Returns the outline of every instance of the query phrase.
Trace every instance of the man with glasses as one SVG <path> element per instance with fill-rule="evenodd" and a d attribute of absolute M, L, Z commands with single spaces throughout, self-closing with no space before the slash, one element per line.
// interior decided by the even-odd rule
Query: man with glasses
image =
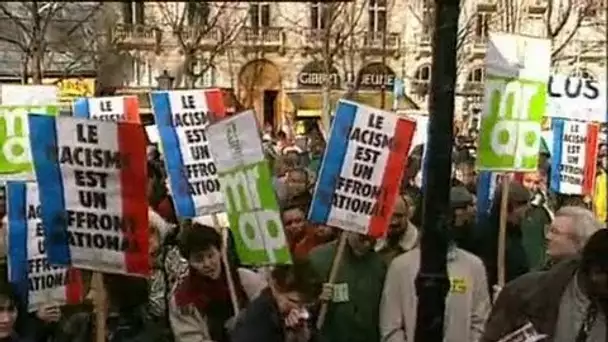
<path fill-rule="evenodd" d="M 548 267 L 562 260 L 578 255 L 589 238 L 597 231 L 603 227 L 590 210 L 581 207 L 571 206 L 566 206 L 558 210 L 552 223 L 546 226 L 546 238 L 547 244 L 546 255 L 548 259 Z"/>

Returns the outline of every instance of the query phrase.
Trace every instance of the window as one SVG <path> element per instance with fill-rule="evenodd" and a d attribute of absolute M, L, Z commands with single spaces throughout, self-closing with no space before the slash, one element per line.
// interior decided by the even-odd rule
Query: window
<path fill-rule="evenodd" d="M 477 15 L 475 29 L 475 34 L 476 38 L 487 38 L 488 34 L 490 16 L 491 14 L 487 12 L 478 12 Z"/>
<path fill-rule="evenodd" d="M 424 82 L 430 82 L 431 74 L 431 70 L 430 65 L 422 65 L 416 72 L 414 77 L 416 81 L 421 83 Z"/>
<path fill-rule="evenodd" d="M 155 86 L 155 79 L 157 75 L 158 77 L 158 72 L 153 68 L 152 63 L 146 60 L 142 60 L 135 57 L 132 62 L 132 70 L 131 81 L 129 86 L 142 87 L 150 87 Z"/>
<path fill-rule="evenodd" d="M 216 69 L 212 66 L 208 66 L 206 60 L 197 60 L 192 63 L 191 68 L 193 75 L 197 76 L 193 86 L 197 88 L 208 88 L 212 87 L 216 85 Z M 188 83 L 188 80 L 184 78 L 184 83 Z M 189 87 L 191 85 L 184 84 L 185 87 Z M 207 69 L 203 71 L 204 67 Z"/>
<path fill-rule="evenodd" d="M 422 31 L 423 36 L 429 37 L 432 33 L 433 21 L 433 9 L 429 0 L 423 0 L 422 7 L 421 25 Z"/>
<path fill-rule="evenodd" d="M 208 2 L 188 2 L 186 5 L 187 23 L 192 26 L 197 25 L 206 25 L 208 21 L 210 12 L 210 6 Z"/>
<path fill-rule="evenodd" d="M 474 83 L 483 83 L 485 79 L 485 71 L 483 67 L 479 67 L 474 69 L 468 74 L 467 78 L 467 82 Z"/>
<path fill-rule="evenodd" d="M 368 31 L 371 32 L 385 32 L 387 27 L 386 16 L 387 18 L 386 0 L 369 0 L 368 13 L 369 24 Z"/>
<path fill-rule="evenodd" d="M 327 3 L 321 2 L 314 2 L 311 4 L 310 13 L 311 16 L 310 21 L 310 28 L 319 30 L 327 28 L 327 23 L 330 19 L 329 6 Z"/>
<path fill-rule="evenodd" d="M 144 24 L 145 16 L 145 10 L 143 1 L 127 1 L 122 3 L 123 7 L 123 20 L 124 24 Z"/>
<path fill-rule="evenodd" d="M 270 27 L 270 4 L 266 3 L 251 3 L 249 10 L 250 24 L 252 28 L 256 29 L 261 28 L 266 28 Z"/>

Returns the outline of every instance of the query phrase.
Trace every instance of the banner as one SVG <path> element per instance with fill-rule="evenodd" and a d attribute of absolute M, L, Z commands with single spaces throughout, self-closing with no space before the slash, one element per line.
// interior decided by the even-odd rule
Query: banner
<path fill-rule="evenodd" d="M 502 171 L 534 171 L 537 167 L 541 133 L 541 122 L 546 112 L 547 81 L 549 77 L 551 48 L 549 40 L 500 33 L 502 34 L 490 34 L 488 48 L 485 60 L 486 66 L 486 77 L 484 99 L 484 109 L 482 113 L 477 162 L 477 168 L 481 170 Z"/>
<path fill-rule="evenodd" d="M 596 176 L 598 145 L 599 124 L 579 122 L 561 119 L 554 119 L 552 122 L 553 138 L 551 177 L 550 186 L 553 191 L 561 194 L 582 195 L 592 195 L 593 193 Z"/>
<path fill-rule="evenodd" d="M 140 123 L 139 104 L 137 96 L 112 96 L 110 97 L 80 98 L 75 101 L 73 107 L 73 112 L 75 117 L 94 119 L 104 121 L 115 121 L 113 122 L 123 121 L 136 123 Z"/>
<path fill-rule="evenodd" d="M 15 182 L 7 182 L 8 214 L 8 253 L 9 281 L 13 283 L 25 302 L 29 312 L 38 310 L 43 305 L 55 305 L 60 306 L 79 303 L 83 297 L 83 285 L 79 270 L 49 265 L 45 251 L 43 226 L 40 217 L 40 203 L 38 197 L 38 188 L 35 183 Z"/>
<path fill-rule="evenodd" d="M 0 85 L 1 97 L 1 104 L 4 106 L 35 106 L 56 105 L 58 101 L 58 90 L 56 86 L 50 85 L 14 85 Z"/>
<path fill-rule="evenodd" d="M 477 177 L 476 206 L 476 221 L 478 224 L 485 221 L 489 216 L 492 206 L 498 178 L 498 173 L 487 171 L 480 171 Z"/>
<path fill-rule="evenodd" d="M 416 128 L 416 123 L 388 112 L 340 99 L 331 129 L 327 149 L 322 162 L 309 216 L 311 222 L 337 227 L 346 230 L 378 237 L 384 235 L 392 213 L 394 202 L 398 193 L 412 139 Z"/>
<path fill-rule="evenodd" d="M 217 89 L 210 90 L 184 90 L 151 92 L 151 101 L 160 138 L 174 203 L 179 217 L 188 218 L 216 213 L 224 210 L 224 203 L 217 174 L 217 168 L 209 150 L 207 135 L 205 131 L 210 122 L 225 116 L 225 109 L 221 90 Z"/>
<path fill-rule="evenodd" d="M 50 263 L 110 273 L 137 275 L 147 275 L 150 270 L 148 251 L 148 216 L 145 134 L 138 124 L 105 122 L 69 117 L 54 118 L 37 115 L 29 115 L 31 133 L 30 137 L 34 164 L 39 188 L 47 254 Z"/>
<path fill-rule="evenodd" d="M 250 110 L 224 120 L 210 126 L 207 130 L 210 149 L 216 163 L 222 191 L 224 195 L 226 210 L 230 226 L 232 230 L 238 255 L 244 264 L 256 266 L 292 263 L 283 228 L 280 209 L 275 196 L 272 179 L 272 174 L 264 153 L 255 114 Z"/>
<path fill-rule="evenodd" d="M 606 113 L 608 113 L 607 104 L 608 99 L 607 94 L 607 83 L 594 80 L 557 74 L 550 76 L 548 85 L 547 116 L 566 119 L 584 121 L 589 121 L 603 123 L 607 121 Z"/>
<path fill-rule="evenodd" d="M 59 110 L 56 105 L 48 105 L 46 106 L 0 106 L 0 179 L 25 180 L 33 180 L 34 178 L 29 139 L 29 128 L 27 122 L 27 117 L 28 113 L 32 113 L 56 116 Z"/>

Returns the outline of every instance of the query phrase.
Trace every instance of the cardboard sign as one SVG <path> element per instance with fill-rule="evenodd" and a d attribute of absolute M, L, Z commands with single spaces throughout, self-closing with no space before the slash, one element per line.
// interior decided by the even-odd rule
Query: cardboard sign
<path fill-rule="evenodd" d="M 309 215 L 310 221 L 376 237 L 384 235 L 391 217 L 394 203 L 399 189 L 409 150 L 416 126 L 414 121 L 402 118 L 395 114 L 344 100 L 339 100 L 326 151 L 323 159 Z"/>
<path fill-rule="evenodd" d="M 105 122 L 69 117 L 54 118 L 30 114 L 29 119 L 31 131 L 30 140 L 42 207 L 41 213 L 44 229 L 47 254 L 50 263 L 105 272 L 135 275 L 147 275 L 150 270 L 148 251 L 148 216 L 145 136 L 141 126 L 135 124 Z"/>
<path fill-rule="evenodd" d="M 206 128 L 214 120 L 221 118 L 226 114 L 221 90 L 214 89 L 210 90 L 185 90 L 154 92 L 150 95 L 156 123 L 159 133 L 174 202 L 178 216 L 188 218 L 216 213 L 224 210 L 224 203 L 217 174 L 217 168 L 209 150 Z"/>
<path fill-rule="evenodd" d="M 56 105 L 58 102 L 58 88 L 53 85 L 9 85 L 0 85 L 1 99 L 0 103 L 4 106 L 37 106 Z"/>
<path fill-rule="evenodd" d="M 595 80 L 573 77 L 557 74 L 550 76 L 548 87 L 547 116 L 566 119 L 584 121 L 589 121 L 603 123 L 607 121 L 607 85 L 605 81 L 599 82 Z"/>
<path fill-rule="evenodd" d="M 258 266 L 262 265 L 291 263 L 291 258 L 283 229 L 280 209 L 277 203 L 272 181 L 272 174 L 264 153 L 256 119 L 254 111 L 247 111 L 212 125 L 207 129 L 210 150 L 216 162 L 222 191 L 224 195 L 227 215 L 233 234 L 237 251 L 243 264 Z"/>
<path fill-rule="evenodd" d="M 50 265 L 47 258 L 44 241 L 44 232 L 40 215 L 40 204 L 38 196 L 38 188 L 35 183 L 15 182 L 7 182 L 8 214 L 8 251 L 9 279 L 14 285 L 26 304 L 29 312 L 38 310 L 42 305 L 55 305 L 59 306 L 79 303 L 83 296 L 83 286 L 80 271 L 75 269 Z"/>
<path fill-rule="evenodd" d="M 73 107 L 73 112 L 75 117 L 86 118 L 104 121 L 115 121 L 113 122 L 123 121 L 136 123 L 140 123 L 139 102 L 137 96 L 113 96 L 111 97 L 80 98 L 75 101 Z"/>
<path fill-rule="evenodd" d="M 596 176 L 598 145 L 599 124 L 579 122 L 561 119 L 554 119 L 552 123 L 553 138 L 551 177 L 550 186 L 553 191 L 564 194 L 581 195 L 592 195 L 593 193 Z"/>
<path fill-rule="evenodd" d="M 541 122 L 546 112 L 547 85 L 550 69 L 550 55 L 551 49 L 550 40 L 506 34 L 491 34 L 486 57 L 486 78 L 484 98 L 484 108 L 481 119 L 477 164 L 478 170 L 507 171 L 532 171 L 537 168 L 539 147 L 541 142 Z"/>
<path fill-rule="evenodd" d="M 0 106 L 0 179 L 7 180 L 33 180 L 34 178 L 29 139 L 29 128 L 27 118 L 28 113 L 43 114 L 45 115 L 56 116 L 60 110 L 55 106 L 48 105 L 46 106 Z"/>

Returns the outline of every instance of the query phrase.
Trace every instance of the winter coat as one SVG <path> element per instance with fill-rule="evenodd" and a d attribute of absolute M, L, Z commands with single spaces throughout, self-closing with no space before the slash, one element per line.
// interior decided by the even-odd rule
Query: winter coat
<path fill-rule="evenodd" d="M 382 258 L 376 253 L 372 251 L 361 257 L 355 256 L 347 245 L 344 251 L 343 257 L 335 283 L 334 301 L 330 304 L 320 336 L 324 341 L 339 342 L 370 342 L 379 341 L 379 305 L 387 266 Z M 333 242 L 318 247 L 311 252 L 309 260 L 321 279 L 328 279 L 333 259 L 336 251 L 337 243 Z M 341 295 L 336 295 L 338 291 Z"/>
<path fill-rule="evenodd" d="M 174 337 L 176 342 L 211 342 L 210 335 L 207 323 L 207 318 L 200 313 L 192 304 L 185 307 L 178 307 L 175 301 L 175 296 L 172 294 L 169 306 L 169 315 Z M 243 268 L 239 268 L 238 273 L 243 288 L 249 300 L 256 298 L 267 285 L 266 282 L 262 276 L 252 271 Z"/>
<path fill-rule="evenodd" d="M 162 328 L 154 322 L 149 320 L 146 314 L 146 309 L 143 307 L 132 311 L 120 313 L 110 311 L 106 323 L 106 342 L 165 342 L 162 332 Z M 90 342 L 95 335 L 95 314 L 84 312 L 72 316 L 68 319 L 60 324 L 60 328 L 55 335 L 53 342 Z"/>
<path fill-rule="evenodd" d="M 290 331 L 285 328 L 283 318 L 279 311 L 275 301 L 269 288 L 267 288 L 255 299 L 250 303 L 246 310 L 243 311 L 236 322 L 231 335 L 232 342 L 313 342 L 317 341 L 316 333 L 312 332 L 312 327 L 309 328 L 311 332 L 310 338 L 306 340 L 299 336 L 298 331 Z M 309 320 L 312 324 L 315 320 Z"/>
<path fill-rule="evenodd" d="M 498 252 L 499 222 L 499 215 L 498 211 L 493 211 L 480 230 L 480 254 L 481 258 L 484 263 L 488 277 L 488 283 L 490 287 L 497 284 L 498 264 L 497 256 Z M 505 278 L 507 283 L 508 282 L 528 272 L 529 268 L 527 256 L 522 241 L 522 232 L 520 227 L 507 223 L 506 236 Z"/>
<path fill-rule="evenodd" d="M 577 271 L 579 266 L 579 261 L 573 259 L 562 262 L 556 265 L 548 271 L 534 272 L 525 275 L 508 284 L 502 290 L 499 295 L 487 322 L 481 342 L 495 342 L 500 340 L 508 334 L 530 322 L 539 334 L 548 335 L 542 342 L 553 342 L 560 310 L 561 299 Z"/>
<path fill-rule="evenodd" d="M 484 265 L 479 258 L 470 253 L 458 248 L 452 248 L 448 255 L 448 273 L 451 283 L 451 288 L 446 300 L 446 305 L 444 341 L 449 342 L 459 342 L 464 341 L 477 342 L 481 336 L 484 324 L 490 309 L 490 302 Z M 380 314 L 380 328 L 383 342 L 393 342 L 414 341 L 416 323 L 417 303 L 415 280 L 418 274 L 420 261 L 420 249 L 417 248 L 394 259 L 388 271 L 383 292 Z"/>
<path fill-rule="evenodd" d="M 532 205 L 526 214 L 522 222 L 521 227 L 522 237 L 521 241 L 526 254 L 528 265 L 531 270 L 540 270 L 546 263 L 546 247 L 545 226 L 551 223 L 553 216 L 553 212 L 549 208 L 542 194 L 537 194 L 538 201 L 532 201 Z"/>

